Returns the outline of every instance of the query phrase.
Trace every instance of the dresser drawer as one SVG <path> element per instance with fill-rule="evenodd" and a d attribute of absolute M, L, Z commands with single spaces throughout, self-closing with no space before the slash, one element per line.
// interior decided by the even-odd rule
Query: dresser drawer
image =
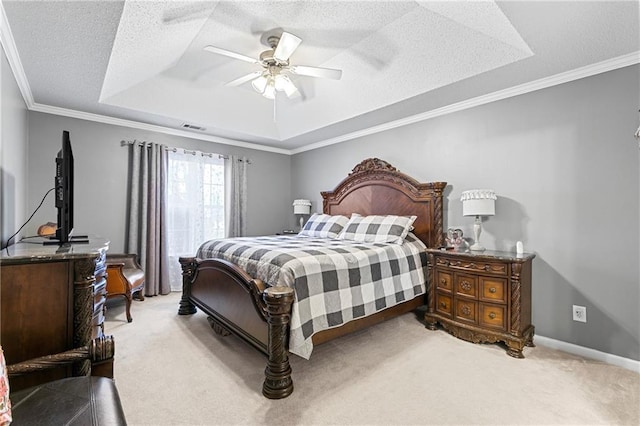
<path fill-rule="evenodd" d="M 98 277 L 104 276 L 106 272 L 106 251 L 101 251 L 98 257 L 95 262 L 95 275 Z"/>
<path fill-rule="evenodd" d="M 480 300 L 497 303 L 507 303 L 507 278 L 498 278 L 481 276 L 479 277 L 480 287 Z"/>
<path fill-rule="evenodd" d="M 493 328 L 502 330 L 506 330 L 506 306 L 499 305 L 480 303 L 480 324 L 481 326 Z"/>
<path fill-rule="evenodd" d="M 436 270 L 436 284 L 437 290 L 452 292 L 453 283 L 453 274 L 444 271 Z"/>
<path fill-rule="evenodd" d="M 445 316 L 450 317 L 452 316 L 452 296 L 438 292 L 436 294 L 436 312 Z"/>
<path fill-rule="evenodd" d="M 94 292 L 94 296 L 105 295 L 106 295 L 106 288 L 107 282 L 105 277 L 97 277 L 93 288 Z"/>
<path fill-rule="evenodd" d="M 477 315 L 478 311 L 477 306 L 478 306 L 477 302 L 471 301 L 470 300 L 456 299 L 455 302 L 455 313 L 456 319 L 469 323 L 477 324 Z"/>
<path fill-rule="evenodd" d="M 457 295 L 462 296 L 473 298 L 477 298 L 478 277 L 473 275 L 459 274 L 456 273 L 454 281 L 455 283 L 455 290 Z"/>

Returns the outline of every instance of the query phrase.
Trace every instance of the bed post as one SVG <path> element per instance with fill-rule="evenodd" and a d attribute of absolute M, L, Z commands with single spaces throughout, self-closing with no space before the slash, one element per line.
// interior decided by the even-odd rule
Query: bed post
<path fill-rule="evenodd" d="M 179 260 L 182 268 L 183 286 L 182 296 L 180 301 L 178 315 L 190 315 L 196 313 L 196 308 L 194 304 L 190 302 L 189 298 L 191 293 L 191 286 L 197 266 L 196 258 L 192 257 L 185 257 L 187 258 L 180 257 Z"/>
<path fill-rule="evenodd" d="M 269 329 L 268 336 L 268 362 L 265 371 L 265 380 L 263 386 L 263 396 L 272 399 L 280 399 L 289 396 L 293 391 L 293 383 L 291 377 L 291 371 L 286 344 L 287 333 L 294 296 L 294 292 L 292 288 L 281 286 L 274 286 L 266 289 L 263 294 L 267 312 L 267 320 Z"/>

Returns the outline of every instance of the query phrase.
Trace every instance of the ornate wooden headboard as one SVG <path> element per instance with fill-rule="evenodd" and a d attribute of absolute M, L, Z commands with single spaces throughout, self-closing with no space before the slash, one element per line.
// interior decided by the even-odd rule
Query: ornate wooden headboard
<path fill-rule="evenodd" d="M 380 215 L 389 214 L 406 216 L 417 215 L 413 233 L 429 247 L 437 247 L 443 245 L 443 211 L 442 194 L 447 182 L 419 183 L 414 179 L 400 172 L 388 163 L 377 158 L 369 158 L 354 167 L 351 173 L 332 191 L 321 192 L 323 199 L 323 213 L 334 215 L 342 214 L 349 217 L 353 213 L 358 213 L 362 215 Z"/>

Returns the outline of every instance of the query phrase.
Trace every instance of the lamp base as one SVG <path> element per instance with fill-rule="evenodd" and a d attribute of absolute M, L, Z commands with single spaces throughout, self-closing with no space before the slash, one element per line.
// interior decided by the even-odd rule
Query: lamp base
<path fill-rule="evenodd" d="M 479 239 L 481 232 L 481 219 L 479 215 L 477 215 L 476 214 L 473 228 L 475 240 L 473 245 L 471 245 L 469 249 L 472 251 L 484 251 L 485 249 L 486 248 L 479 244 Z"/>

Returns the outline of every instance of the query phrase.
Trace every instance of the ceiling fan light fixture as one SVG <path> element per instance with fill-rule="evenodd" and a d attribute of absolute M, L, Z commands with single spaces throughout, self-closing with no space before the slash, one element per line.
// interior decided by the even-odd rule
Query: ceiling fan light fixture
<path fill-rule="evenodd" d="M 288 76 L 279 74 L 280 75 L 275 76 L 275 89 L 279 91 L 284 91 L 289 98 L 295 95 L 298 91 L 298 90 L 291 80 L 290 80 Z"/>
<path fill-rule="evenodd" d="M 253 80 L 252 83 L 253 88 L 258 92 L 262 94 L 264 94 L 266 88 L 268 84 L 268 77 L 264 74 L 259 77 Z"/>
<path fill-rule="evenodd" d="M 272 84 L 268 84 L 265 88 L 264 92 L 262 94 L 265 98 L 273 100 L 275 97 L 276 92 L 275 88 Z"/>
<path fill-rule="evenodd" d="M 290 33 L 283 31 L 279 34 L 264 34 L 261 41 L 272 48 L 261 53 L 257 61 L 248 56 L 213 46 L 205 46 L 206 51 L 261 65 L 263 70 L 254 72 L 238 78 L 226 84 L 226 86 L 239 86 L 251 81 L 253 89 L 268 99 L 275 99 L 276 91 L 285 92 L 288 98 L 300 96 L 299 90 L 287 75 L 289 74 L 332 79 L 337 80 L 341 79 L 342 71 L 338 69 L 332 69 L 312 66 L 298 65 L 290 65 L 289 58 L 301 43 L 302 39 Z"/>

